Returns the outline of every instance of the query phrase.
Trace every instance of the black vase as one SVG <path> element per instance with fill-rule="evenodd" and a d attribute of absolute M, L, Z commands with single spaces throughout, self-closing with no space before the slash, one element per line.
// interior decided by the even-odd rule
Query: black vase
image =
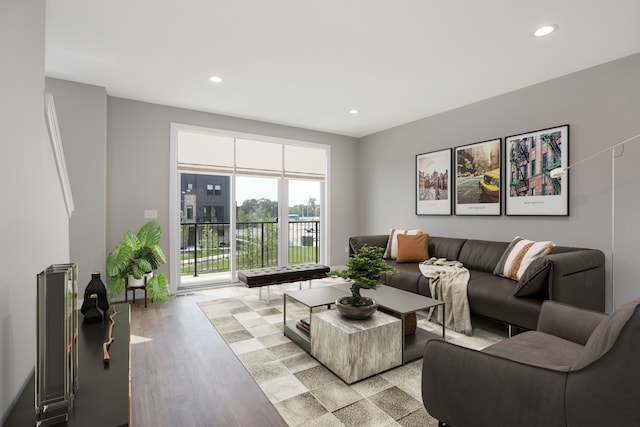
<path fill-rule="evenodd" d="M 84 316 L 92 306 L 91 301 L 92 294 L 96 294 L 96 300 L 97 307 L 105 313 L 106 313 L 109 308 L 109 302 L 106 288 L 100 277 L 100 272 L 92 272 L 92 278 L 85 290 L 83 303 L 81 308 L 81 312 Z"/>

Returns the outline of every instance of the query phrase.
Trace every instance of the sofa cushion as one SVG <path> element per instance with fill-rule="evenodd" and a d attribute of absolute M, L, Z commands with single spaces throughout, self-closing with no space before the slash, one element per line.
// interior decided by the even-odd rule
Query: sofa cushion
<path fill-rule="evenodd" d="M 504 252 L 494 270 L 494 274 L 512 279 L 519 280 L 523 275 L 529 265 L 533 260 L 550 252 L 556 245 L 552 242 L 548 241 L 538 242 L 525 239 L 517 235 L 512 241 Z"/>
<path fill-rule="evenodd" d="M 386 259 L 396 259 L 397 257 L 398 246 L 397 235 L 402 234 L 415 235 L 422 234 L 422 230 L 420 229 L 409 230 L 405 229 L 391 229 L 389 234 L 389 238 L 387 244 L 386 249 L 383 256 Z"/>
<path fill-rule="evenodd" d="M 490 273 L 477 270 L 469 270 L 470 276 L 467 292 L 472 313 L 491 318 L 529 329 L 536 329 L 542 301 L 548 299 L 545 292 L 529 297 L 517 297 L 513 295 L 517 282 L 513 280 L 497 276 Z"/>
<path fill-rule="evenodd" d="M 428 250 L 430 257 L 443 258 L 450 260 L 458 260 L 461 248 L 466 241 L 466 239 L 457 238 L 439 237 L 430 236 L 429 241 Z"/>
<path fill-rule="evenodd" d="M 398 246 L 398 251 L 396 260 L 398 263 L 417 262 L 421 262 L 429 258 L 428 251 L 428 241 L 429 235 L 427 234 L 410 235 L 406 234 L 397 234 Z"/>
<path fill-rule="evenodd" d="M 357 254 L 364 245 L 381 247 L 382 249 L 386 248 L 389 236 L 386 234 L 382 235 L 377 235 L 355 236 L 349 238 L 349 245 L 350 253 Z"/>
<path fill-rule="evenodd" d="M 419 263 L 398 263 L 394 260 L 386 260 L 386 264 L 398 268 L 398 273 L 394 275 L 384 275 L 384 283 L 389 286 L 415 293 L 418 293 L 418 284 L 423 276 L 419 269 Z"/>
<path fill-rule="evenodd" d="M 539 293 L 548 286 L 547 281 L 548 276 L 551 265 L 550 261 L 543 257 L 541 257 L 536 259 L 528 266 L 523 275 L 519 280 L 513 296 L 520 297 L 535 295 Z"/>
<path fill-rule="evenodd" d="M 472 269 L 487 272 L 493 272 L 497 264 L 509 244 L 505 242 L 500 242 L 480 240 L 468 240 L 461 246 L 459 257 L 455 260 L 462 262 L 467 269 Z"/>

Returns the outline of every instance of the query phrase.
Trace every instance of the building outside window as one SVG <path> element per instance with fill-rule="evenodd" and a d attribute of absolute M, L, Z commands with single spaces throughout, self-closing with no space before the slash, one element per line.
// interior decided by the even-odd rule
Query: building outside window
<path fill-rule="evenodd" d="M 213 195 L 214 193 L 214 188 L 213 184 L 207 184 L 206 187 L 207 195 Z"/>
<path fill-rule="evenodd" d="M 188 205 L 187 208 L 187 219 L 193 219 L 193 207 L 192 205 Z"/>
<path fill-rule="evenodd" d="M 534 158 L 531 162 L 531 174 L 532 176 L 536 175 L 536 161 Z"/>
<path fill-rule="evenodd" d="M 222 195 L 221 185 L 217 184 L 214 187 L 214 195 L 218 196 Z"/>
<path fill-rule="evenodd" d="M 212 222 L 212 219 L 215 219 L 215 209 L 211 206 L 204 206 L 203 211 L 203 217 L 204 222 Z"/>

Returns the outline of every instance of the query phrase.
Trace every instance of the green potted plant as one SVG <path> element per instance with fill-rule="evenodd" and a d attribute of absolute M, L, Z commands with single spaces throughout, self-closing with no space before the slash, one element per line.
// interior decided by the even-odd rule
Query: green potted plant
<path fill-rule="evenodd" d="M 346 265 L 347 269 L 332 271 L 327 274 L 332 277 L 340 277 L 347 280 L 351 283 L 351 296 L 342 297 L 336 300 L 336 305 L 341 314 L 345 317 L 353 319 L 364 319 L 370 317 L 377 310 L 378 304 L 374 299 L 361 296 L 360 289 L 376 289 L 382 284 L 381 277 L 382 274 L 392 275 L 397 274 L 397 269 L 387 264 L 383 258 L 383 248 L 365 245 L 356 254 L 349 258 Z"/>
<path fill-rule="evenodd" d="M 162 229 L 157 221 L 149 221 L 141 227 L 137 234 L 129 231 L 124 234 L 121 243 L 112 249 L 107 258 L 106 265 L 106 271 L 109 278 L 108 292 L 110 298 L 116 297 L 123 291 L 127 280 L 142 279 L 144 275 L 149 275 L 146 284 L 148 297 L 155 302 L 167 302 L 170 294 L 168 281 L 165 273 L 151 274 L 161 264 L 166 264 L 166 258 L 159 244 L 162 233 Z"/>

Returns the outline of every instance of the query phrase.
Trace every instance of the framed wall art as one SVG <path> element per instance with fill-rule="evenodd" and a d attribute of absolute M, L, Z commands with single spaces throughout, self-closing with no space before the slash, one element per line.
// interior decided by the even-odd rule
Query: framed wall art
<path fill-rule="evenodd" d="M 452 208 L 451 183 L 452 149 L 446 149 L 438 151 L 416 155 L 416 215 L 451 215 Z"/>
<path fill-rule="evenodd" d="M 461 146 L 455 148 L 454 164 L 455 178 L 454 202 L 456 215 L 501 215 L 501 150 L 502 138 Z"/>
<path fill-rule="evenodd" d="M 569 188 L 568 175 L 555 178 L 551 176 L 551 171 L 558 168 L 562 169 L 569 166 L 569 125 L 555 127 L 511 136 L 505 138 L 505 159 L 504 166 L 506 178 L 505 187 L 506 215 L 546 215 L 569 216 Z"/>

